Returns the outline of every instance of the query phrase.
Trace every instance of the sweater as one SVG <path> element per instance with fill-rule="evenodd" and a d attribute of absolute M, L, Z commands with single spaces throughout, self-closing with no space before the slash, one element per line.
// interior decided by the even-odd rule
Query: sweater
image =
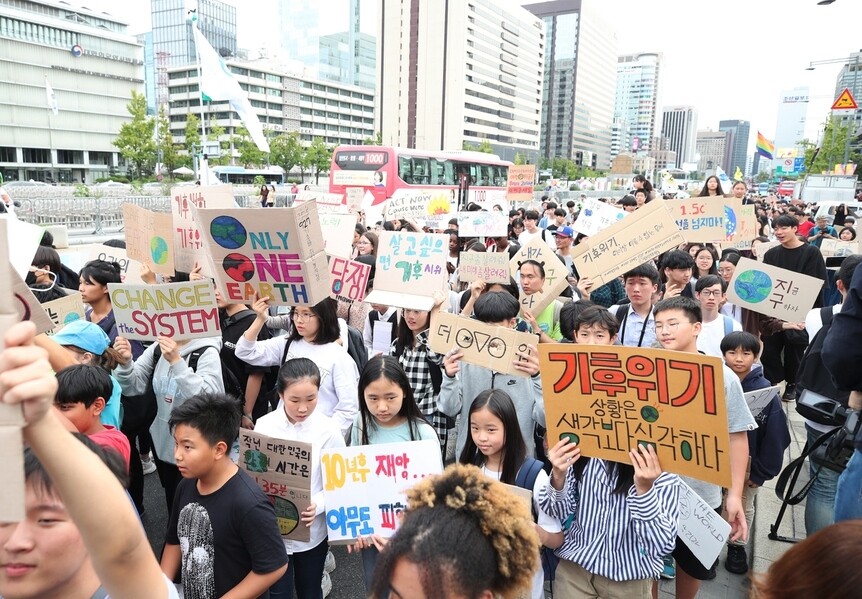
<path fill-rule="evenodd" d="M 749 452 L 751 461 L 749 480 L 760 486 L 780 473 L 783 462 L 783 455 L 790 443 L 790 436 L 786 417 L 777 393 L 769 403 L 755 419 L 758 426 L 755 430 L 748 431 Z M 761 364 L 754 364 L 751 370 L 741 382 L 744 393 L 767 388 L 773 385 L 763 376 L 763 370 Z"/>
<path fill-rule="evenodd" d="M 808 244 L 803 244 L 795 248 L 790 249 L 779 246 L 774 247 L 767 251 L 763 259 L 764 264 L 779 267 L 796 273 L 803 274 L 817 278 L 824 282 L 827 278 L 827 272 L 824 260 L 818 248 Z M 814 307 L 822 307 L 822 293 L 817 298 Z"/>

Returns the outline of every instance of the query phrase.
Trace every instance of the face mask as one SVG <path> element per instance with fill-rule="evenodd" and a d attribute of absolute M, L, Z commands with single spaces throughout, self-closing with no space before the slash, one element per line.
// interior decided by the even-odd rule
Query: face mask
<path fill-rule="evenodd" d="M 36 284 L 36 276 L 34 272 L 30 271 L 28 271 L 25 277 L 25 282 L 28 286 L 32 286 Z"/>

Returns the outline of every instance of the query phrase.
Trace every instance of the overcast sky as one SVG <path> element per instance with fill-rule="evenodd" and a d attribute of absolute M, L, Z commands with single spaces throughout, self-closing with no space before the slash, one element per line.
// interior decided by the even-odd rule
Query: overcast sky
<path fill-rule="evenodd" d="M 663 106 L 692 105 L 699 111 L 698 128 L 716 130 L 720 119 L 744 119 L 752 122 L 752 147 L 757 129 L 769 137 L 774 136 L 780 92 L 805 84 L 811 88 L 807 135 L 814 136 L 825 118 L 834 99 L 834 85 L 842 64 L 823 65 L 812 71 L 805 70 L 810 61 L 841 58 L 862 48 L 862 0 L 836 0 L 831 6 L 817 6 L 815 0 L 585 0 L 598 3 L 608 14 L 611 27 L 616 29 L 619 53 L 658 52 L 663 54 L 660 101 Z M 239 39 L 241 47 L 256 48 L 268 40 L 276 40 L 277 19 L 260 18 L 268 12 L 274 13 L 277 2 L 290 0 L 227 0 L 238 7 Z M 150 26 L 149 2 L 142 0 L 119 2 L 115 0 L 67 0 L 93 9 L 106 11 L 129 21 L 131 34 L 146 31 Z M 346 29 L 346 16 L 339 20 L 337 13 L 346 14 L 347 0 L 318 0 L 328 10 L 323 34 Z M 375 0 L 362 0 L 368 6 L 363 15 L 363 30 L 374 22 Z M 514 4 L 528 4 L 536 0 L 497 0 Z"/>

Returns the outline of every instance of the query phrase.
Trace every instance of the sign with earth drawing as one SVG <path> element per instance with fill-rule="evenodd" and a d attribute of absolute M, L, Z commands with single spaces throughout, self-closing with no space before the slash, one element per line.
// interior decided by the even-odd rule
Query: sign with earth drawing
<path fill-rule="evenodd" d="M 175 275 L 173 239 L 173 221 L 172 214 L 150 211 L 130 203 L 125 203 L 123 207 L 123 213 L 125 228 L 126 250 L 128 257 L 148 265 L 154 273 L 170 276 Z"/>
<path fill-rule="evenodd" d="M 728 300 L 736 305 L 764 315 L 790 322 L 804 322 L 807 313 L 814 305 L 822 289 L 823 281 L 817 278 L 772 266 L 746 258 L 740 258 L 727 290 Z"/>
<path fill-rule="evenodd" d="M 564 344 L 539 344 L 539 352 L 549 445 L 564 437 L 579 444 L 583 455 L 631 464 L 629 450 L 639 445 L 653 445 L 664 470 L 727 487 L 730 483 L 730 444 L 723 377 L 723 362 L 716 357 L 657 349 L 614 346 L 583 346 Z"/>

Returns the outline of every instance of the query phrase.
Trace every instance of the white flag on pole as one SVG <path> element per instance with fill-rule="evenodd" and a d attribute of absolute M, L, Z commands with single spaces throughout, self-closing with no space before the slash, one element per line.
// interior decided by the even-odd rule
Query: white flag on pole
<path fill-rule="evenodd" d="M 722 191 L 729 194 L 733 183 L 728 176 L 724 170 L 719 166 L 716 167 L 715 175 L 719 180 L 721 184 Z"/>
<path fill-rule="evenodd" d="M 198 53 L 200 57 L 201 83 L 200 89 L 205 100 L 228 101 L 232 109 L 237 112 L 256 145 L 262 152 L 270 152 L 270 147 L 263 133 L 262 126 L 246 95 L 223 61 L 196 26 L 193 25 L 195 40 Z"/>
<path fill-rule="evenodd" d="M 54 115 L 58 115 L 58 107 L 56 99 L 55 94 L 46 76 L 45 82 L 46 88 L 46 93 L 47 107 Z"/>

